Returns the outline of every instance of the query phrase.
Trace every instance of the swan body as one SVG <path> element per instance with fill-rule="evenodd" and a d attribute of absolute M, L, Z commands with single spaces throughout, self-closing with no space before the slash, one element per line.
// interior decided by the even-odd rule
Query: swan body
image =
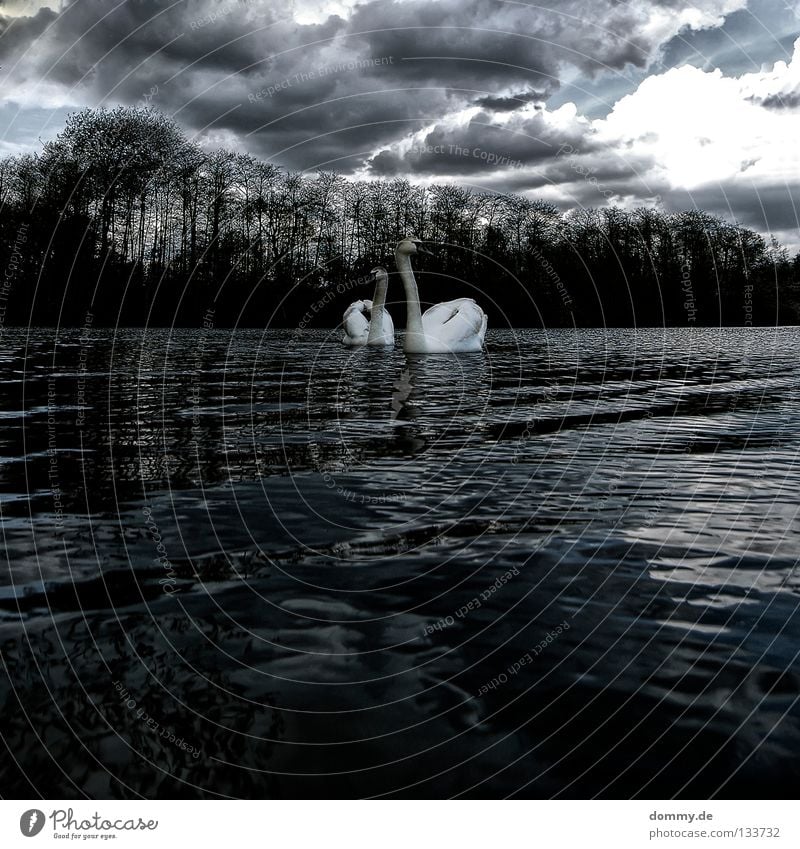
<path fill-rule="evenodd" d="M 345 311 L 343 317 L 343 329 L 342 344 L 349 346 L 390 346 L 394 344 L 394 324 L 385 306 L 386 296 L 388 288 L 388 274 L 385 268 L 377 267 L 369 272 L 376 281 L 374 300 L 361 300 L 351 303 Z"/>
<path fill-rule="evenodd" d="M 370 321 L 368 317 L 372 310 L 373 302 L 369 300 L 360 300 L 350 304 L 343 314 L 343 335 L 341 340 L 344 345 L 353 346 L 365 345 L 368 337 Z"/>
<path fill-rule="evenodd" d="M 471 298 L 461 298 L 437 304 L 422 313 L 417 286 L 409 256 L 419 251 L 416 239 L 405 239 L 398 244 L 395 253 L 395 259 L 405 288 L 408 314 L 407 327 L 404 343 L 404 350 L 409 353 L 457 353 L 478 352 L 483 349 L 488 319 L 481 307 Z"/>

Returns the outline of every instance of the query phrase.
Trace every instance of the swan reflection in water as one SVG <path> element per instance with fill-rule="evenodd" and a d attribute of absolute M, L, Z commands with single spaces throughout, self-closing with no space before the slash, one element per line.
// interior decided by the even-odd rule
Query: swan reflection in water
<path fill-rule="evenodd" d="M 487 353 L 464 354 L 410 355 L 402 353 L 398 344 L 393 352 L 367 347 L 340 349 L 341 357 L 334 370 L 319 376 L 311 373 L 306 393 L 308 422 L 313 432 L 312 443 L 329 458 L 331 450 L 338 455 L 340 469 L 361 467 L 365 461 L 420 454 L 435 444 L 455 447 L 486 424 L 492 381 L 491 359 Z"/>
<path fill-rule="evenodd" d="M 391 383 L 388 404 L 389 421 L 395 427 L 394 442 L 400 441 L 409 454 L 420 454 L 434 444 L 451 443 L 454 448 L 467 439 L 476 426 L 485 416 L 489 402 L 491 368 L 484 354 L 465 356 L 445 355 L 423 356 L 406 355 L 399 373 Z"/>

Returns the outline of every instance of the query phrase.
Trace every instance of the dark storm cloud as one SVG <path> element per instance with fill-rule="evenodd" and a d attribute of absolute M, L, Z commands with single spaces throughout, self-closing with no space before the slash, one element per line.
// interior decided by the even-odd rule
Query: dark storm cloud
<path fill-rule="evenodd" d="M 407 79 L 473 86 L 480 90 L 493 82 L 510 84 L 521 81 L 528 85 L 540 85 L 547 93 L 558 89 L 561 68 L 572 65 L 590 73 L 623 68 L 630 64 L 644 68 L 657 45 L 647 33 L 651 3 L 640 3 L 634 8 L 617 0 L 565 0 L 548 6 L 497 2 L 493 0 L 445 0 L 433 4 L 427 0 L 399 3 L 373 2 L 358 6 L 350 21 L 350 31 L 363 31 L 374 52 L 402 55 L 411 66 L 406 72 Z M 685 0 L 677 0 L 682 8 L 690 6 Z"/>
<path fill-rule="evenodd" d="M 249 149 L 298 169 L 307 169 L 328 164 L 344 171 L 358 168 L 376 147 L 428 124 L 429 118 L 419 114 L 419 98 L 414 91 L 394 91 L 389 98 L 371 74 L 352 79 L 352 72 L 329 71 L 331 78 L 314 85 L 302 80 L 260 101 L 253 102 L 250 98 L 295 79 L 294 75 L 275 78 L 265 87 L 249 93 L 227 123 L 238 127 Z M 445 112 L 453 107 L 445 92 L 432 92 L 426 99 L 429 108 Z"/>
<path fill-rule="evenodd" d="M 0 60 L 8 62 L 17 57 L 36 40 L 57 17 L 56 13 L 47 7 L 39 10 L 32 16 L 12 17 L 0 14 Z"/>
<path fill-rule="evenodd" d="M 503 124 L 495 124 L 487 113 L 479 113 L 467 125 L 454 127 L 437 126 L 402 155 L 391 151 L 382 151 L 370 163 L 370 170 L 377 175 L 390 176 L 405 173 L 436 175 L 467 175 L 497 168 L 520 168 L 541 163 L 557 157 L 560 150 L 568 149 L 574 152 L 584 152 L 592 149 L 593 141 L 587 125 L 576 122 L 567 129 L 549 123 L 544 114 L 540 112 L 528 117 L 520 116 Z"/>
<path fill-rule="evenodd" d="M 555 185 L 575 183 L 585 183 L 589 194 L 597 194 L 599 190 L 613 190 L 621 194 L 630 194 L 635 185 L 636 193 L 644 191 L 645 194 L 652 192 L 652 184 L 647 182 L 652 176 L 651 170 L 654 164 L 653 156 L 624 154 L 612 148 L 607 148 L 591 156 L 577 157 L 562 154 L 558 161 L 548 167 L 544 173 L 547 181 Z"/>
<path fill-rule="evenodd" d="M 505 194 L 514 193 L 542 197 L 541 189 L 549 189 L 546 197 L 563 210 L 579 207 L 602 207 L 618 199 L 637 198 L 644 204 L 654 204 L 668 185 L 650 171 L 655 161 L 649 156 L 623 157 L 609 148 L 596 147 L 590 155 L 573 157 L 566 151 L 558 155 L 555 163 L 538 167 L 512 168 L 475 172 L 458 182 L 467 183 L 476 189 Z"/>
<path fill-rule="evenodd" d="M 125 95 L 140 90 L 139 80 L 160 77 L 163 81 L 174 75 L 212 73 L 222 80 L 226 73 L 255 74 L 278 64 L 276 55 L 300 43 L 298 29 L 292 21 L 279 20 L 269 9 L 256 8 L 255 4 L 229 0 L 214 4 L 189 2 L 166 4 L 160 0 L 131 0 L 110 8 L 98 0 L 74 0 L 59 17 L 57 23 L 37 45 L 37 56 L 29 70 L 29 75 L 48 72 L 49 78 L 70 85 L 78 83 L 89 69 L 95 68 L 102 76 L 94 82 L 94 93 L 100 95 L 113 88 Z M 339 27 L 334 22 L 308 28 L 304 35 L 310 40 L 324 40 L 334 37 Z"/>
<path fill-rule="evenodd" d="M 566 151 L 559 156 L 556 162 L 537 171 L 526 170 L 511 174 L 498 174 L 496 179 L 490 182 L 481 181 L 482 185 L 503 192 L 528 193 L 547 187 L 557 190 L 556 205 L 565 210 L 576 207 L 589 208 L 603 207 L 620 199 L 636 198 L 647 204 L 654 203 L 667 187 L 661 178 L 655 176 L 652 170 L 654 159 L 648 155 L 623 156 L 611 149 L 596 149 L 592 154 L 580 157 L 573 157 Z"/>
<path fill-rule="evenodd" d="M 525 7 L 505 5 L 487 0 L 444 0 L 434 3 L 423 0 L 401 3 L 371 2 L 357 7 L 349 22 L 351 32 L 360 33 L 374 55 L 392 55 L 402 58 L 402 78 L 410 85 L 451 86 L 460 90 L 489 93 L 487 86 L 518 84 L 520 80 L 539 85 L 549 90 L 557 86 L 558 65 L 551 40 L 554 30 Z"/>
<path fill-rule="evenodd" d="M 586 74 L 644 64 L 657 46 L 647 26 L 652 5 L 642 1 L 634 7 L 614 1 L 564 0 L 549 8 L 489 0 L 412 0 L 400 3 L 378 0 L 356 5 L 348 15 L 299 25 L 276 3 L 239 0 L 186 0 L 171 5 L 163 0 L 129 0 L 118 7 L 100 0 L 71 0 L 57 20 L 49 10 L 16 21 L 9 31 L 19 44 L 34 45 L 16 78 L 21 82 L 55 81 L 75 90 L 75 98 L 90 105 L 149 103 L 174 116 L 191 132 L 222 131 L 241 142 L 243 148 L 296 169 L 330 162 L 345 171 L 357 168 L 378 148 L 389 146 L 437 119 L 477 103 L 494 112 L 511 112 L 556 91 L 564 67 L 580 67 Z M 548 144 L 563 143 L 532 118 L 533 124 L 506 135 L 506 149 L 500 150 L 497 131 L 467 125 L 464 138 L 446 137 L 461 146 L 490 146 L 512 159 L 531 164 L 548 158 Z M 404 165 L 383 162 L 384 173 Z M 675 8 L 687 8 L 689 0 L 676 0 Z M 441 162 L 448 174 L 456 162 Z M 410 162 L 407 167 L 418 172 L 421 164 Z"/>
<path fill-rule="evenodd" d="M 800 92 L 795 91 L 779 94 L 773 94 L 762 99 L 750 98 L 765 108 L 778 110 L 783 109 L 795 109 L 800 107 Z"/>
<path fill-rule="evenodd" d="M 285 150 L 281 163 L 299 169 L 339 158 L 345 169 L 359 165 L 350 154 L 358 153 L 362 160 L 379 144 L 420 126 L 416 119 L 423 107 L 449 111 L 451 98 L 443 91 L 427 92 L 422 103 L 419 94 L 401 91 L 386 99 L 385 89 L 408 88 L 397 57 L 371 55 L 362 37 L 347 32 L 344 20 L 333 16 L 319 23 L 301 25 L 267 10 L 263 4 L 224 0 L 220 3 L 183 3 L 168 7 L 155 0 L 136 0 L 111 11 L 97 0 L 72 2 L 48 33 L 36 43 L 36 51 L 20 76 L 34 82 L 44 78 L 91 91 L 90 102 L 97 105 L 119 102 L 155 106 L 176 117 L 192 132 L 212 126 L 242 138 L 254 153 L 269 156 Z"/>
<path fill-rule="evenodd" d="M 514 111 L 528 103 L 542 103 L 546 98 L 546 93 L 542 91 L 534 91 L 532 92 L 522 92 L 504 97 L 485 96 L 474 101 L 474 105 L 482 107 L 495 112 L 503 112 Z"/>
<path fill-rule="evenodd" d="M 800 211 L 795 187 L 777 182 L 756 187 L 751 184 L 714 185 L 689 191 L 667 189 L 662 194 L 666 207 L 671 210 L 702 209 L 727 218 L 734 218 L 743 225 L 763 232 L 796 230 L 800 225 Z"/>

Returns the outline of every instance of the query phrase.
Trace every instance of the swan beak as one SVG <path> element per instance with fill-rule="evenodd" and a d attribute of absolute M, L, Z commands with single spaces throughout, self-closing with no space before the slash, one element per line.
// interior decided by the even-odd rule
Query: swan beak
<path fill-rule="evenodd" d="M 417 252 L 423 254 L 431 256 L 434 256 L 433 252 L 423 247 L 418 243 L 414 243 L 416 244 Z"/>

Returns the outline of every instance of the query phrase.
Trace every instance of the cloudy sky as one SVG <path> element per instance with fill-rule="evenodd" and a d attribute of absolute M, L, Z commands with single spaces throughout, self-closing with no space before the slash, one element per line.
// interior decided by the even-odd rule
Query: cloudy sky
<path fill-rule="evenodd" d="M 539 3 L 516 0 L 173 0 L 0 0 L 0 153 L 33 150 L 60 130 L 68 112 L 85 106 L 151 104 L 171 115 L 201 144 L 242 150 L 296 170 L 329 169 L 349 175 L 388 178 L 402 174 L 418 182 L 451 181 L 497 191 L 513 191 L 554 201 L 562 207 L 653 204 L 669 210 L 701 207 L 778 237 L 797 250 L 800 167 L 800 0 L 543 0 Z"/>

